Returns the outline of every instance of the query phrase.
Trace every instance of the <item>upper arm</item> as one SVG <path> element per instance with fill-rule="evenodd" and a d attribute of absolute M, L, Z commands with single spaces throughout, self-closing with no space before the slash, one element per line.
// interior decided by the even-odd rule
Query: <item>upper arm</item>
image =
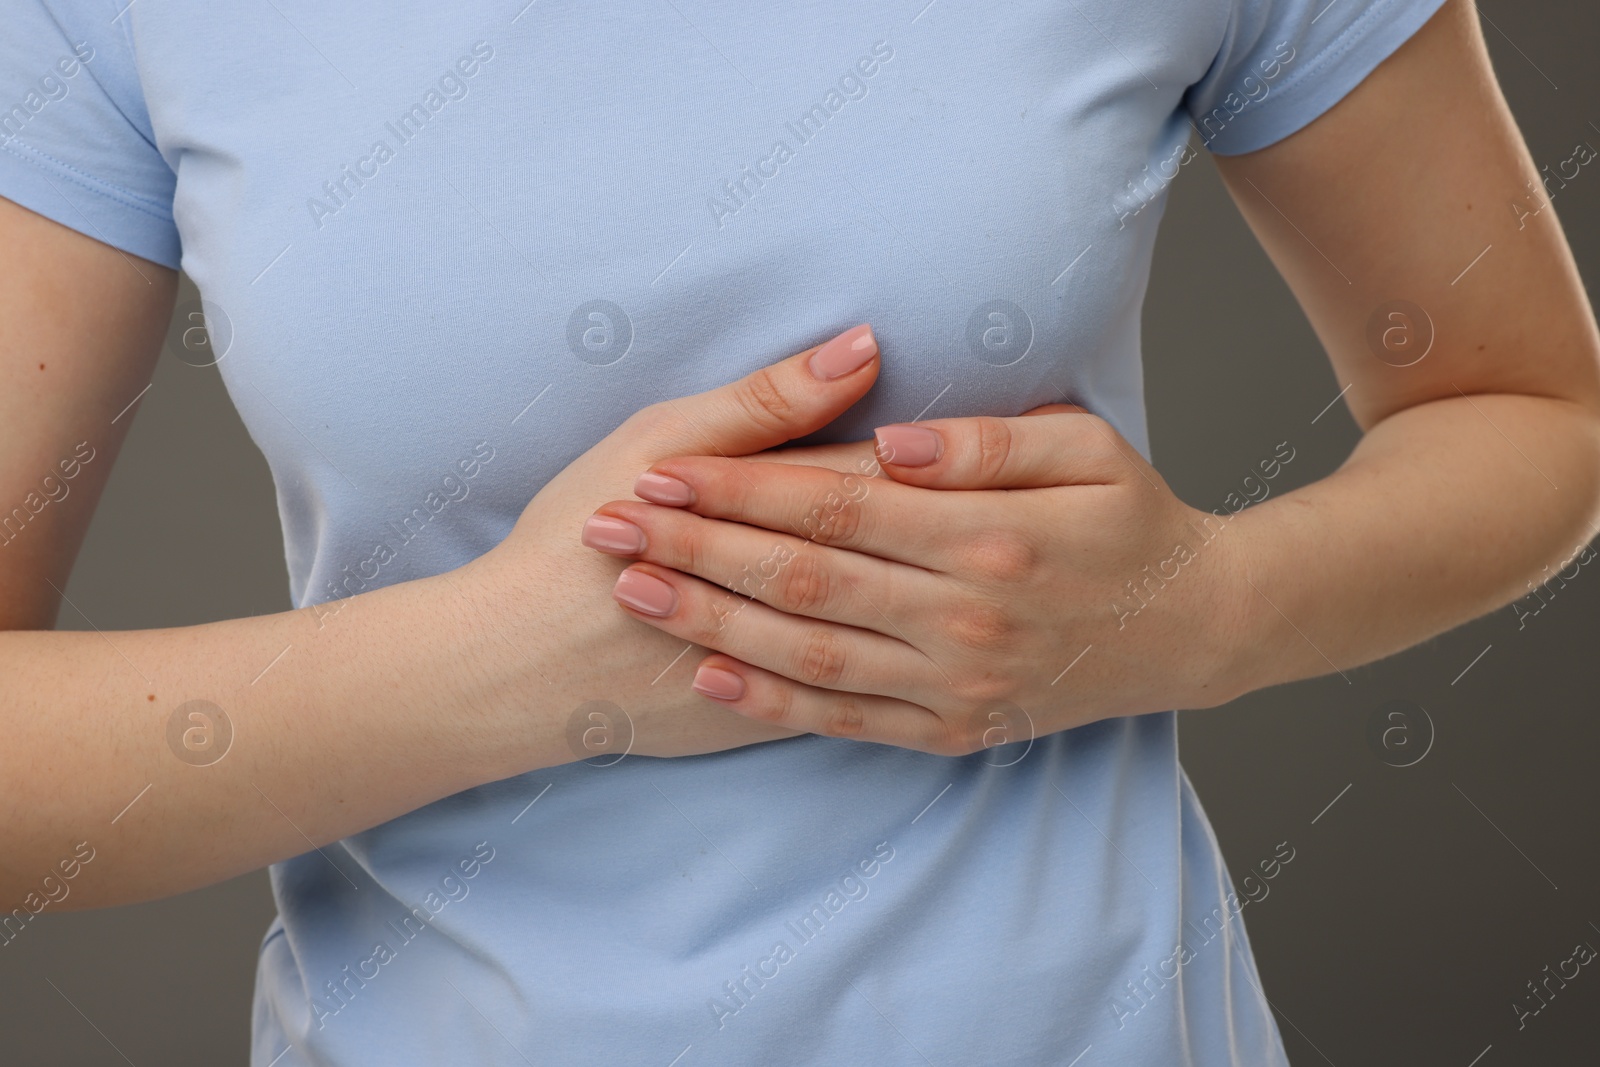
<path fill-rule="evenodd" d="M 149 381 L 174 302 L 177 275 L 172 269 L 127 254 L 0 198 L 0 368 L 0 630 L 52 626 L 59 601 L 52 585 L 62 589 L 133 413 L 129 406 Z"/>
<path fill-rule="evenodd" d="M 1245 218 L 1295 294 L 1330 356 L 1354 418 L 1364 429 L 1401 408 L 1463 393 L 1519 393 L 1569 399 L 1600 412 L 1600 340 L 1575 264 L 1531 158 L 1494 78 L 1472 4 L 1452 0 L 1332 109 L 1301 130 L 1254 153 L 1216 157 L 1220 172 Z M 1424 321 L 1390 317 L 1388 305 L 1404 300 L 1424 311 Z"/>

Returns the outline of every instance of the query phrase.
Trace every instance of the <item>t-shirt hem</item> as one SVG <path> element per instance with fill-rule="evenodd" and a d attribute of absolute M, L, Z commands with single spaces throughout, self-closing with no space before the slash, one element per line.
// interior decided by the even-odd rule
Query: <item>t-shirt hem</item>
<path fill-rule="evenodd" d="M 1243 122 L 1236 120 L 1205 144 L 1214 155 L 1238 155 L 1258 150 L 1298 132 L 1336 105 L 1423 26 L 1443 6 L 1444 0 L 1423 0 L 1392 16 L 1393 7 L 1407 0 L 1377 0 L 1304 66 L 1258 104 L 1249 107 L 1253 115 Z"/>
<path fill-rule="evenodd" d="M 152 202 L 65 165 L 13 138 L 0 144 L 0 195 L 34 212 L 113 247 L 173 269 L 179 269 L 182 247 L 171 215 Z M 68 197 L 68 190 L 82 196 Z"/>

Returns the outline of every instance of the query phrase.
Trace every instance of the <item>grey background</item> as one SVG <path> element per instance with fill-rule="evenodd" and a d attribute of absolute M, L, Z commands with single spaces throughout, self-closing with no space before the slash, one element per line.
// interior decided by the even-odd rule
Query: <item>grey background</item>
<path fill-rule="evenodd" d="M 1600 799 L 1593 639 L 1600 631 L 1600 579 L 1588 565 L 1522 631 L 1509 608 L 1370 668 L 1251 694 L 1225 708 L 1182 715 L 1183 761 L 1211 817 L 1236 880 L 1286 840 L 1296 856 L 1243 913 L 1265 984 L 1295 1065 L 1596 1063 L 1600 965 L 1588 966 L 1519 1031 L 1512 1003 L 1584 940 L 1600 949 Z M 1210 509 L 1284 439 L 1298 452 L 1273 485 L 1276 494 L 1334 470 L 1359 436 L 1341 404 L 1321 413 L 1340 389 L 1301 313 L 1234 210 L 1208 161 L 1194 163 L 1173 183 L 1145 316 L 1148 395 L 1155 461 L 1183 500 Z M 0 1062 L 24 1064 L 215 1064 L 246 1063 L 255 950 L 274 911 L 264 871 L 165 901 L 103 911 L 42 916 L 0 956 Z M 69 585 L 62 628 L 178 626 L 289 607 L 272 482 L 212 369 L 193 369 L 164 354 Z M 1498 72 L 1538 164 L 1566 159 L 1578 140 L 1600 146 L 1595 52 L 1600 19 L 1592 5 L 1490 1 L 1481 5 Z M 1421 762 L 1394 768 L 1367 741 L 1368 718 L 1393 698 L 1425 707 L 1435 735 Z M 1600 177 L 1586 168 L 1555 203 L 1592 290 L 1600 269 Z M 1424 726 L 1405 739 L 1425 748 Z"/>

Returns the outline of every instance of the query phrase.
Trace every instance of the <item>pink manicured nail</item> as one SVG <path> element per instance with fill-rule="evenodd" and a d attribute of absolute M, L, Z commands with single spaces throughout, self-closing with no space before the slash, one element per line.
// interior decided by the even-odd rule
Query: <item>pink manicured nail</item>
<path fill-rule="evenodd" d="M 626 520 L 596 515 L 587 520 L 582 531 L 581 540 L 584 545 L 601 551 L 633 555 L 642 552 L 646 545 L 646 536 L 642 528 Z"/>
<path fill-rule="evenodd" d="M 943 446 L 941 434 L 923 427 L 908 425 L 892 425 L 878 428 L 875 432 L 877 444 L 876 452 L 881 462 L 910 467 L 925 466 L 939 459 L 942 454 Z"/>
<path fill-rule="evenodd" d="M 862 324 L 839 335 L 826 343 L 813 353 L 809 361 L 810 370 L 818 378 L 829 380 L 840 378 L 864 366 L 879 350 L 870 325 Z"/>
<path fill-rule="evenodd" d="M 621 573 L 614 587 L 613 595 L 618 601 L 643 613 L 663 618 L 673 613 L 678 605 L 678 595 L 672 586 L 661 580 L 636 569 L 628 569 Z"/>
<path fill-rule="evenodd" d="M 642 499 L 661 505 L 678 506 L 694 504 L 696 497 L 691 486 L 679 479 L 669 476 L 652 472 L 646 472 L 638 476 L 633 488 L 634 493 Z"/>
<path fill-rule="evenodd" d="M 744 681 L 741 676 L 725 669 L 703 665 L 698 668 L 692 685 L 693 689 L 709 697 L 724 700 L 735 700 L 743 696 L 746 688 Z"/>

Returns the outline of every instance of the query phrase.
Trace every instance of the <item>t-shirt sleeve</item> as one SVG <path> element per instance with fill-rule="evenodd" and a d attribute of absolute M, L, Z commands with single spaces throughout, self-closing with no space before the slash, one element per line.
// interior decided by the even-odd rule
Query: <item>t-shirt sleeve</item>
<path fill-rule="evenodd" d="M 1232 11 L 1220 50 L 1205 76 L 1187 91 L 1183 103 L 1203 142 L 1216 154 L 1239 154 L 1260 149 L 1298 131 L 1335 105 L 1428 20 L 1444 0 L 1231 0 Z"/>
<path fill-rule="evenodd" d="M 114 247 L 170 267 L 179 266 L 180 244 L 172 209 L 176 176 L 156 146 L 136 67 L 127 13 L 118 14 L 121 4 L 68 0 L 0 0 L 5 28 L 0 35 L 0 196 Z"/>

